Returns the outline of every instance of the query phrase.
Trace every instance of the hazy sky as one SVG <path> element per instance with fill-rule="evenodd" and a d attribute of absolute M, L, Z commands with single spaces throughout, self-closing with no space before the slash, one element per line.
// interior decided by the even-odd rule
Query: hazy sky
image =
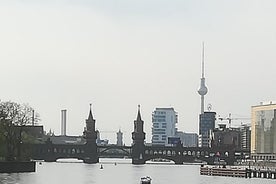
<path fill-rule="evenodd" d="M 198 132 L 198 115 L 200 111 L 200 97 L 197 92 L 200 84 L 201 44 L 205 40 L 206 59 L 206 84 L 209 90 L 204 104 L 212 103 L 213 111 L 225 118 L 231 112 L 233 117 L 250 117 L 251 106 L 261 102 L 275 100 L 276 36 L 276 0 L 139 0 L 135 1 L 127 0 L 17 0 L 0 0 L 0 99 L 28 103 L 40 113 L 45 130 L 51 129 L 60 134 L 61 109 L 67 109 L 67 133 L 71 135 L 81 135 L 88 115 L 89 103 L 93 103 L 93 114 L 96 121 L 96 127 L 101 131 L 117 131 L 120 127 L 124 133 L 125 143 L 130 144 L 134 120 L 137 114 L 137 105 L 140 104 L 148 143 L 151 137 L 151 113 L 157 107 L 174 107 L 179 115 L 178 128 L 186 132 Z M 115 140 L 115 133 L 103 133 L 101 138 L 109 138 Z"/>

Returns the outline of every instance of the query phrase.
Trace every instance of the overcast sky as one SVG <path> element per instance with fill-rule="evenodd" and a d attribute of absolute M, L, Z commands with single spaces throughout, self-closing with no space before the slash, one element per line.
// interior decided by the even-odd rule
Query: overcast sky
<path fill-rule="evenodd" d="M 275 101 L 276 35 L 276 0 L 136 0 L 52 0 L 42 1 L 36 0 L 4 1 L 0 0 L 0 100 L 10 100 L 21 103 L 29 103 L 41 116 L 41 123 L 48 132 L 50 128 L 60 135 L 61 109 L 67 109 L 67 135 L 81 135 L 88 115 L 89 103 L 93 103 L 93 114 L 96 121 L 96 127 L 101 131 L 117 131 L 120 127 L 124 133 L 124 140 L 128 145 L 131 141 L 131 133 L 133 129 L 133 122 L 137 114 L 137 105 L 141 104 L 142 118 L 145 122 L 145 128 L 148 143 L 151 138 L 151 113 L 157 107 L 174 107 L 179 115 L 178 129 L 187 132 L 198 132 L 198 115 L 200 111 L 200 97 L 197 92 L 200 85 L 201 45 L 205 41 L 206 83 L 209 91 L 204 104 L 212 104 L 213 111 L 225 118 L 230 112 L 234 118 L 250 117 L 251 107 L 263 101 Z M 115 143 L 115 133 L 106 133 L 100 137 L 112 139 L 111 142 Z"/>

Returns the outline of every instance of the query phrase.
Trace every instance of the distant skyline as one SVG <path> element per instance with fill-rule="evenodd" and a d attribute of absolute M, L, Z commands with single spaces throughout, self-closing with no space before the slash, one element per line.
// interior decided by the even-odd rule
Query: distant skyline
<path fill-rule="evenodd" d="M 263 101 L 276 101 L 274 84 L 276 61 L 276 30 L 275 13 L 276 1 L 272 0 L 230 0 L 142 0 L 138 1 L 120 0 L 116 1 L 108 0 L 80 0 L 76 1 L 66 0 L 53 1 L 29 0 L 0 1 L 0 67 L 0 99 L 4 101 L 10 100 L 21 103 L 29 103 L 41 116 L 41 123 L 47 132 L 50 128 L 60 135 L 61 109 L 67 109 L 67 135 L 81 135 L 89 112 L 89 104 L 91 103 L 97 129 L 104 131 L 114 131 L 114 134 L 104 132 L 100 137 L 110 139 L 111 143 L 116 143 L 116 131 L 122 130 L 125 144 L 130 144 L 134 120 L 137 114 L 137 105 L 141 103 L 141 116 L 145 123 L 146 141 L 151 142 L 151 114 L 156 107 L 174 107 L 179 117 L 178 129 L 187 132 L 198 132 L 198 118 L 200 111 L 200 97 L 197 92 L 200 86 L 202 41 L 205 41 L 205 76 L 208 93 L 205 97 L 205 111 L 208 104 L 212 104 L 212 110 L 224 118 L 231 112 L 232 117 L 251 117 L 251 107 Z M 233 125 L 240 124 L 240 121 L 233 121 Z"/>

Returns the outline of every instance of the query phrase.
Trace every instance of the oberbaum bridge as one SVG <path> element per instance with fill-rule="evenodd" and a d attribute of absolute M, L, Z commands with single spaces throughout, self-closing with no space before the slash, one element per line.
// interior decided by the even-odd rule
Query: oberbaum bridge
<path fill-rule="evenodd" d="M 53 144 L 49 138 L 42 144 L 35 144 L 31 146 L 31 157 L 35 160 L 43 160 L 47 162 L 54 162 L 58 159 L 65 158 L 75 158 L 81 160 L 85 163 L 98 163 L 100 157 L 119 158 L 117 156 L 131 158 L 132 160 L 132 164 L 145 164 L 148 160 L 160 158 L 170 160 L 177 164 L 182 164 L 186 162 L 202 161 L 208 164 L 215 164 L 218 160 L 222 160 L 229 165 L 233 165 L 237 158 L 236 155 L 240 155 L 241 151 L 239 150 L 223 148 L 195 147 L 185 147 L 180 143 L 174 146 L 152 145 L 151 146 L 145 145 L 145 141 L 144 122 L 141 118 L 140 107 L 138 108 L 138 112 L 136 120 L 134 120 L 134 128 L 132 135 L 133 142 L 131 146 L 103 145 L 96 145 L 97 134 L 95 127 L 95 120 L 93 117 L 91 107 L 90 108 L 89 115 L 86 121 L 86 126 L 83 133 L 83 136 L 87 142 L 84 144 Z"/>

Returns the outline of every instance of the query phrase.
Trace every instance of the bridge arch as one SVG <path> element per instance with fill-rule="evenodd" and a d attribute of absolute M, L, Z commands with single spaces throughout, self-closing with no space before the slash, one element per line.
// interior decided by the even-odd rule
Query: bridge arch
<path fill-rule="evenodd" d="M 109 157 L 113 155 L 115 155 L 115 157 L 120 157 L 118 158 L 125 157 L 131 157 L 132 155 L 132 148 L 128 146 L 121 146 L 111 145 L 113 146 L 107 145 L 109 146 L 105 145 L 107 146 L 98 146 L 97 153 L 98 151 L 98 156 L 101 157 Z"/>
<path fill-rule="evenodd" d="M 111 150 L 123 151 L 121 152 L 125 153 L 129 155 L 130 153 L 131 155 L 131 151 L 129 150 L 123 149 L 125 148 L 115 147 L 108 147 L 104 148 L 102 150 L 100 149 L 99 153 L 102 154 L 100 153 L 105 153 Z"/>
<path fill-rule="evenodd" d="M 147 147 L 144 152 L 144 158 L 143 158 L 145 162 L 150 160 L 157 159 L 165 159 L 171 161 L 172 161 L 177 164 L 181 164 L 183 163 L 181 157 L 182 153 L 179 149 L 179 151 L 172 149 L 174 148 L 168 147 L 166 149 L 158 147 Z"/>
<path fill-rule="evenodd" d="M 146 157 L 144 161 L 145 161 L 145 163 L 148 161 L 155 159 L 164 159 L 169 161 L 173 161 L 175 164 L 179 164 L 179 162 L 173 157 L 162 155 L 153 155 L 150 157 Z"/>

